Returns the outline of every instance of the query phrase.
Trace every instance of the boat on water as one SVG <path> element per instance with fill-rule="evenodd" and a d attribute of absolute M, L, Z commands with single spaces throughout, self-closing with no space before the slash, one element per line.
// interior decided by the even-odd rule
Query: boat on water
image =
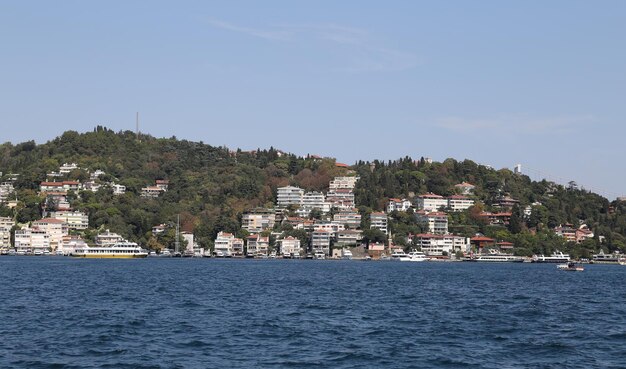
<path fill-rule="evenodd" d="M 342 249 L 341 252 L 341 259 L 347 260 L 351 260 L 353 257 L 353 255 L 351 251 L 347 249 Z"/>
<path fill-rule="evenodd" d="M 503 253 L 499 253 L 495 250 L 491 250 L 489 254 L 479 254 L 479 256 L 475 257 L 473 261 L 482 262 L 522 262 L 525 260 L 521 257 Z"/>
<path fill-rule="evenodd" d="M 618 264 L 621 265 L 626 266 L 626 258 L 622 258 L 618 259 Z"/>
<path fill-rule="evenodd" d="M 314 254 L 314 259 L 319 260 L 324 260 L 326 257 L 325 253 L 322 251 L 316 251 Z"/>
<path fill-rule="evenodd" d="M 172 254 L 169 249 L 165 249 L 161 250 L 160 254 L 157 255 L 160 257 L 172 257 Z"/>
<path fill-rule="evenodd" d="M 590 263 L 607 264 L 618 264 L 619 262 L 622 257 L 622 255 L 615 253 L 609 254 L 605 254 L 603 250 L 601 250 L 598 254 L 594 255 L 590 261 Z"/>
<path fill-rule="evenodd" d="M 110 246 L 86 247 L 77 249 L 70 255 L 74 257 L 93 258 L 144 258 L 148 256 L 148 252 L 140 247 L 135 242 L 120 242 Z"/>
<path fill-rule="evenodd" d="M 543 263 L 566 263 L 570 261 L 570 257 L 569 254 L 565 254 L 559 251 L 555 251 L 551 256 L 538 255 L 534 255 L 532 259 L 532 262 Z"/>
<path fill-rule="evenodd" d="M 412 250 L 414 251 L 409 252 L 407 255 L 409 259 L 408 261 L 417 262 L 421 262 L 428 261 L 430 260 L 428 256 L 424 253 L 420 251 Z"/>
<path fill-rule="evenodd" d="M 404 261 L 411 261 L 408 255 L 402 250 L 395 250 L 391 255 L 391 260 Z"/>
<path fill-rule="evenodd" d="M 7 254 L 7 255 L 12 256 L 18 255 L 16 254 L 18 253 L 14 250 L 9 250 Z"/>
<path fill-rule="evenodd" d="M 64 252 L 61 250 L 56 250 L 55 253 L 56 256 L 65 256 Z"/>
<path fill-rule="evenodd" d="M 557 267 L 558 270 L 569 271 L 584 271 L 584 268 L 582 264 L 578 263 L 570 262 L 569 262 L 562 264 L 558 264 Z"/>

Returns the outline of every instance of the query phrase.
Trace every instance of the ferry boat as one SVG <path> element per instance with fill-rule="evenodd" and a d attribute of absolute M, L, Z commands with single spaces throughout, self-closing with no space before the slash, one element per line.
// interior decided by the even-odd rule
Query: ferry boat
<path fill-rule="evenodd" d="M 91 258 L 144 258 L 148 256 L 148 253 L 134 242 L 120 242 L 110 246 L 94 247 L 88 247 L 76 249 L 74 253 L 70 256 L 76 257 Z"/>
<path fill-rule="evenodd" d="M 599 254 L 594 255 L 591 260 L 590 263 L 607 264 L 615 264 L 619 263 L 621 255 L 617 253 L 609 254 L 605 254 L 603 250 L 601 250 Z"/>
<path fill-rule="evenodd" d="M 569 254 L 563 254 L 562 252 L 556 251 L 550 256 L 538 255 L 540 256 L 534 255 L 532 261 L 532 262 L 543 263 L 566 263 L 570 261 L 570 257 Z"/>
<path fill-rule="evenodd" d="M 491 250 L 490 254 L 481 254 L 473 260 L 475 261 L 482 262 L 522 262 L 525 260 L 521 257 L 497 252 L 495 250 Z"/>

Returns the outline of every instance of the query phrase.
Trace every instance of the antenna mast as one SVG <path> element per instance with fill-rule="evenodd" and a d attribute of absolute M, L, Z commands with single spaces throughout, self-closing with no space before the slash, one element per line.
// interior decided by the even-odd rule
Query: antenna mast
<path fill-rule="evenodd" d="M 180 245 L 179 238 L 180 237 L 179 230 L 180 216 L 178 213 L 177 218 L 176 233 L 175 248 L 175 252 L 179 252 L 179 243 Z"/>
<path fill-rule="evenodd" d="M 136 112 L 136 139 L 139 140 L 139 112 Z"/>

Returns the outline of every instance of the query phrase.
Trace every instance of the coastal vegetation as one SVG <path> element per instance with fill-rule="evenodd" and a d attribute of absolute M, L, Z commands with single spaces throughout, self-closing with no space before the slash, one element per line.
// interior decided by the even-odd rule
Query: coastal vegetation
<path fill-rule="evenodd" d="M 58 180 L 75 180 L 83 182 L 89 179 L 90 171 L 101 170 L 105 173 L 95 180 L 103 185 L 96 191 L 83 190 L 78 193 L 69 192 L 67 197 L 73 209 L 86 212 L 89 217 L 89 230 L 79 231 L 88 241 L 99 231 L 109 229 L 150 248 L 160 248 L 171 244 L 174 236 L 172 227 L 157 236 L 150 231 L 157 224 L 173 224 L 179 214 L 181 230 L 193 233 L 197 242 L 209 249 L 218 232 L 223 231 L 246 237 L 245 231 L 241 229 L 241 214 L 253 208 L 274 206 L 277 187 L 293 185 L 309 191 L 327 191 L 329 182 L 334 176 L 353 175 L 360 177 L 354 191 L 358 209 L 362 216 L 363 235 L 366 242 L 384 242 L 387 237 L 381 232 L 368 226 L 369 214 L 374 211 L 385 211 L 388 198 L 411 198 L 419 194 L 432 193 L 447 196 L 457 193 L 456 184 L 467 181 L 475 186 L 472 196 L 476 203 L 467 210 L 448 213 L 450 232 L 467 237 L 480 233 L 488 237 L 513 243 L 515 253 L 520 255 L 549 254 L 556 249 L 569 252 L 573 257 L 586 257 L 600 250 L 626 252 L 626 203 L 607 199 L 570 183 L 566 185 L 545 181 L 533 181 L 527 176 L 505 169 L 496 170 L 469 160 L 459 161 L 450 158 L 440 162 L 408 157 L 393 161 L 359 161 L 350 166 L 338 165 L 334 158 L 302 157 L 273 148 L 250 151 L 235 150 L 175 138 L 157 138 L 128 131 L 116 132 L 98 125 L 92 132 L 80 133 L 69 131 L 46 143 L 38 144 L 32 141 L 17 144 L 7 143 L 0 145 L 0 170 L 5 180 L 13 175 L 17 206 L 0 205 L 0 216 L 11 216 L 21 225 L 41 218 L 44 208 L 52 206 L 39 191 L 40 183 L 48 180 L 48 175 L 64 163 L 77 163 L 79 168 L 71 171 Z M 390 213 L 389 227 L 394 243 L 411 247 L 408 235 L 423 232 L 423 228 L 410 211 Z M 512 209 L 509 224 L 492 225 L 479 215 L 483 212 L 496 210 L 496 200 L 506 195 L 519 201 Z M 579 243 L 567 242 L 552 230 L 565 223 L 577 226 L 585 224 L 594 231 L 594 237 Z M 156 198 L 140 197 L 142 188 L 162 179 L 170 181 L 168 190 Z M 277 223 L 276 228 L 305 242 L 308 236 L 305 232 Z M 124 195 L 115 195 L 108 184 L 113 182 L 126 186 Z M 311 217 L 320 218 L 319 212 L 312 212 Z"/>

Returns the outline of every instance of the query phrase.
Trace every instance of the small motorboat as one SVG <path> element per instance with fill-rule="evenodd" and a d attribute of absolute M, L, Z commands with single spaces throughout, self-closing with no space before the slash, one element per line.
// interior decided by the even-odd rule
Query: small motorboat
<path fill-rule="evenodd" d="M 558 270 L 571 271 L 584 271 L 584 268 L 582 264 L 578 264 L 573 262 L 567 262 L 569 263 L 560 264 L 556 265 Z"/>

